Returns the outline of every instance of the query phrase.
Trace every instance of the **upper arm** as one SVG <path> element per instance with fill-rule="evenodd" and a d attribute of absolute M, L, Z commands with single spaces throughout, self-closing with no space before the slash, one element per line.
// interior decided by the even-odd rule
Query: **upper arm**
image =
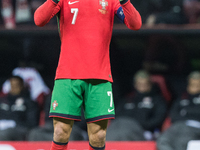
<path fill-rule="evenodd" d="M 122 7 L 120 6 L 117 10 L 115 15 L 116 15 L 119 20 L 123 23 L 124 23 L 124 19 L 125 17 Z"/>
<path fill-rule="evenodd" d="M 120 0 L 113 0 L 113 3 L 114 13 L 116 16 L 120 21 L 120 22 L 124 23 L 124 18 L 125 18 L 123 10 L 119 1 Z"/>

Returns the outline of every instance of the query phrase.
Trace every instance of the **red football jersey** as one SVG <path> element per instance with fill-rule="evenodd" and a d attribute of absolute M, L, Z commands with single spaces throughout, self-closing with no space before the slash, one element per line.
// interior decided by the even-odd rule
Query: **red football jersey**
<path fill-rule="evenodd" d="M 35 21 L 37 25 L 42 26 L 46 24 L 58 11 L 59 13 L 59 22 L 61 42 L 61 49 L 59 61 L 56 73 L 56 79 L 100 79 L 107 80 L 111 82 L 113 81 L 112 79 L 110 63 L 109 51 L 109 47 L 112 34 L 113 24 L 114 20 L 114 16 L 121 5 L 120 6 L 119 0 L 62 0 L 57 4 L 56 4 L 50 0 L 47 0 L 45 6 L 38 9 L 35 14 Z M 128 19 L 125 12 L 125 19 L 124 21 L 128 27 L 136 30 L 141 27 L 141 20 L 139 13 L 135 10 L 129 0 L 124 6 L 127 13 Z M 48 9 L 45 13 L 44 9 Z M 138 21 L 134 19 L 139 18 Z M 130 20 L 131 17 L 135 17 Z M 39 23 L 37 22 L 42 21 Z"/>

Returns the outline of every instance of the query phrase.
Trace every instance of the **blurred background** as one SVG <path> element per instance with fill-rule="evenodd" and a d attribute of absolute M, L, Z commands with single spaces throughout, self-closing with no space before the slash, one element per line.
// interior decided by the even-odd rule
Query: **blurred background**
<path fill-rule="evenodd" d="M 140 13 L 142 17 L 143 25 L 139 31 L 130 31 L 125 25 L 120 23 L 116 18 L 114 23 L 113 34 L 110 47 L 111 64 L 114 82 L 113 85 L 113 91 L 116 108 L 124 98 L 131 97 L 135 88 L 133 85 L 133 78 L 137 71 L 144 70 L 148 72 L 156 83 L 158 83 L 160 89 L 167 102 L 167 110 L 166 114 L 168 114 L 172 104 L 187 88 L 187 76 L 193 71 L 200 71 L 200 65 L 200 0 L 131 0 L 132 3 Z M 36 85 L 30 88 L 30 78 L 20 75 L 28 85 L 31 98 L 38 102 L 40 111 L 44 109 L 44 101 L 52 91 L 54 81 L 55 71 L 57 66 L 60 50 L 60 41 L 57 26 L 56 16 L 43 28 L 35 27 L 33 19 L 34 12 L 45 0 L 1 0 L 0 3 L 0 77 L 0 85 L 2 86 L 1 95 L 4 95 L 9 92 L 9 86 L 4 83 L 13 75 L 19 75 L 23 73 L 14 70 L 26 67 L 35 69 L 40 80 L 36 81 Z M 30 92 L 41 82 L 42 89 L 36 97 Z M 42 93 L 43 95 L 42 100 L 37 97 Z M 40 120 L 39 124 L 45 124 Z"/>

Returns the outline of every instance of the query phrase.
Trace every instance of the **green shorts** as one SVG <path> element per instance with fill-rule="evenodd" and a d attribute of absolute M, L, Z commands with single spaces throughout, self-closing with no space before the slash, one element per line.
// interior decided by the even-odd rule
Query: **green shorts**
<path fill-rule="evenodd" d="M 85 109 L 84 110 L 84 115 L 87 123 L 94 122 L 101 120 L 108 119 L 114 119 L 115 115 L 114 105 L 113 98 L 112 90 L 112 86 L 110 82 L 104 80 L 94 79 L 86 79 L 82 80 L 76 79 L 57 79 L 59 80 L 55 80 L 55 83 L 52 95 L 50 111 L 49 117 L 56 117 L 68 119 L 73 120 L 81 120 L 81 108 Z"/>

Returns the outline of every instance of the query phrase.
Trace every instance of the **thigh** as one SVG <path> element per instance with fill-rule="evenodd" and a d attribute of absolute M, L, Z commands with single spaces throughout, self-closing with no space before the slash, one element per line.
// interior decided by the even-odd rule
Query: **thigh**
<path fill-rule="evenodd" d="M 55 142 L 59 142 L 64 143 L 68 142 L 72 129 L 73 123 L 74 125 L 74 120 L 70 120 L 61 118 L 57 118 L 55 117 L 53 118 L 54 130 L 54 136 L 53 138 Z"/>
<path fill-rule="evenodd" d="M 109 119 L 114 119 L 115 115 L 114 104 L 112 90 L 112 86 L 110 82 L 103 80 L 93 79 L 95 80 L 89 80 L 85 81 L 88 82 L 88 86 L 85 91 L 84 99 L 84 103 L 85 113 L 86 122 L 95 122 L 100 120 Z"/>
<path fill-rule="evenodd" d="M 83 93 L 82 85 L 83 81 L 79 80 L 63 79 L 58 79 L 60 80 L 56 80 L 55 83 L 52 95 L 50 111 L 49 117 L 57 117 L 74 120 L 81 120 L 81 108 L 83 101 L 82 93 Z"/>
<path fill-rule="evenodd" d="M 56 127 L 57 128 L 60 128 L 65 130 L 66 131 L 72 130 L 72 125 L 73 127 L 74 122 L 75 121 L 71 120 L 60 118 L 54 117 L 53 119 L 54 131 Z"/>

